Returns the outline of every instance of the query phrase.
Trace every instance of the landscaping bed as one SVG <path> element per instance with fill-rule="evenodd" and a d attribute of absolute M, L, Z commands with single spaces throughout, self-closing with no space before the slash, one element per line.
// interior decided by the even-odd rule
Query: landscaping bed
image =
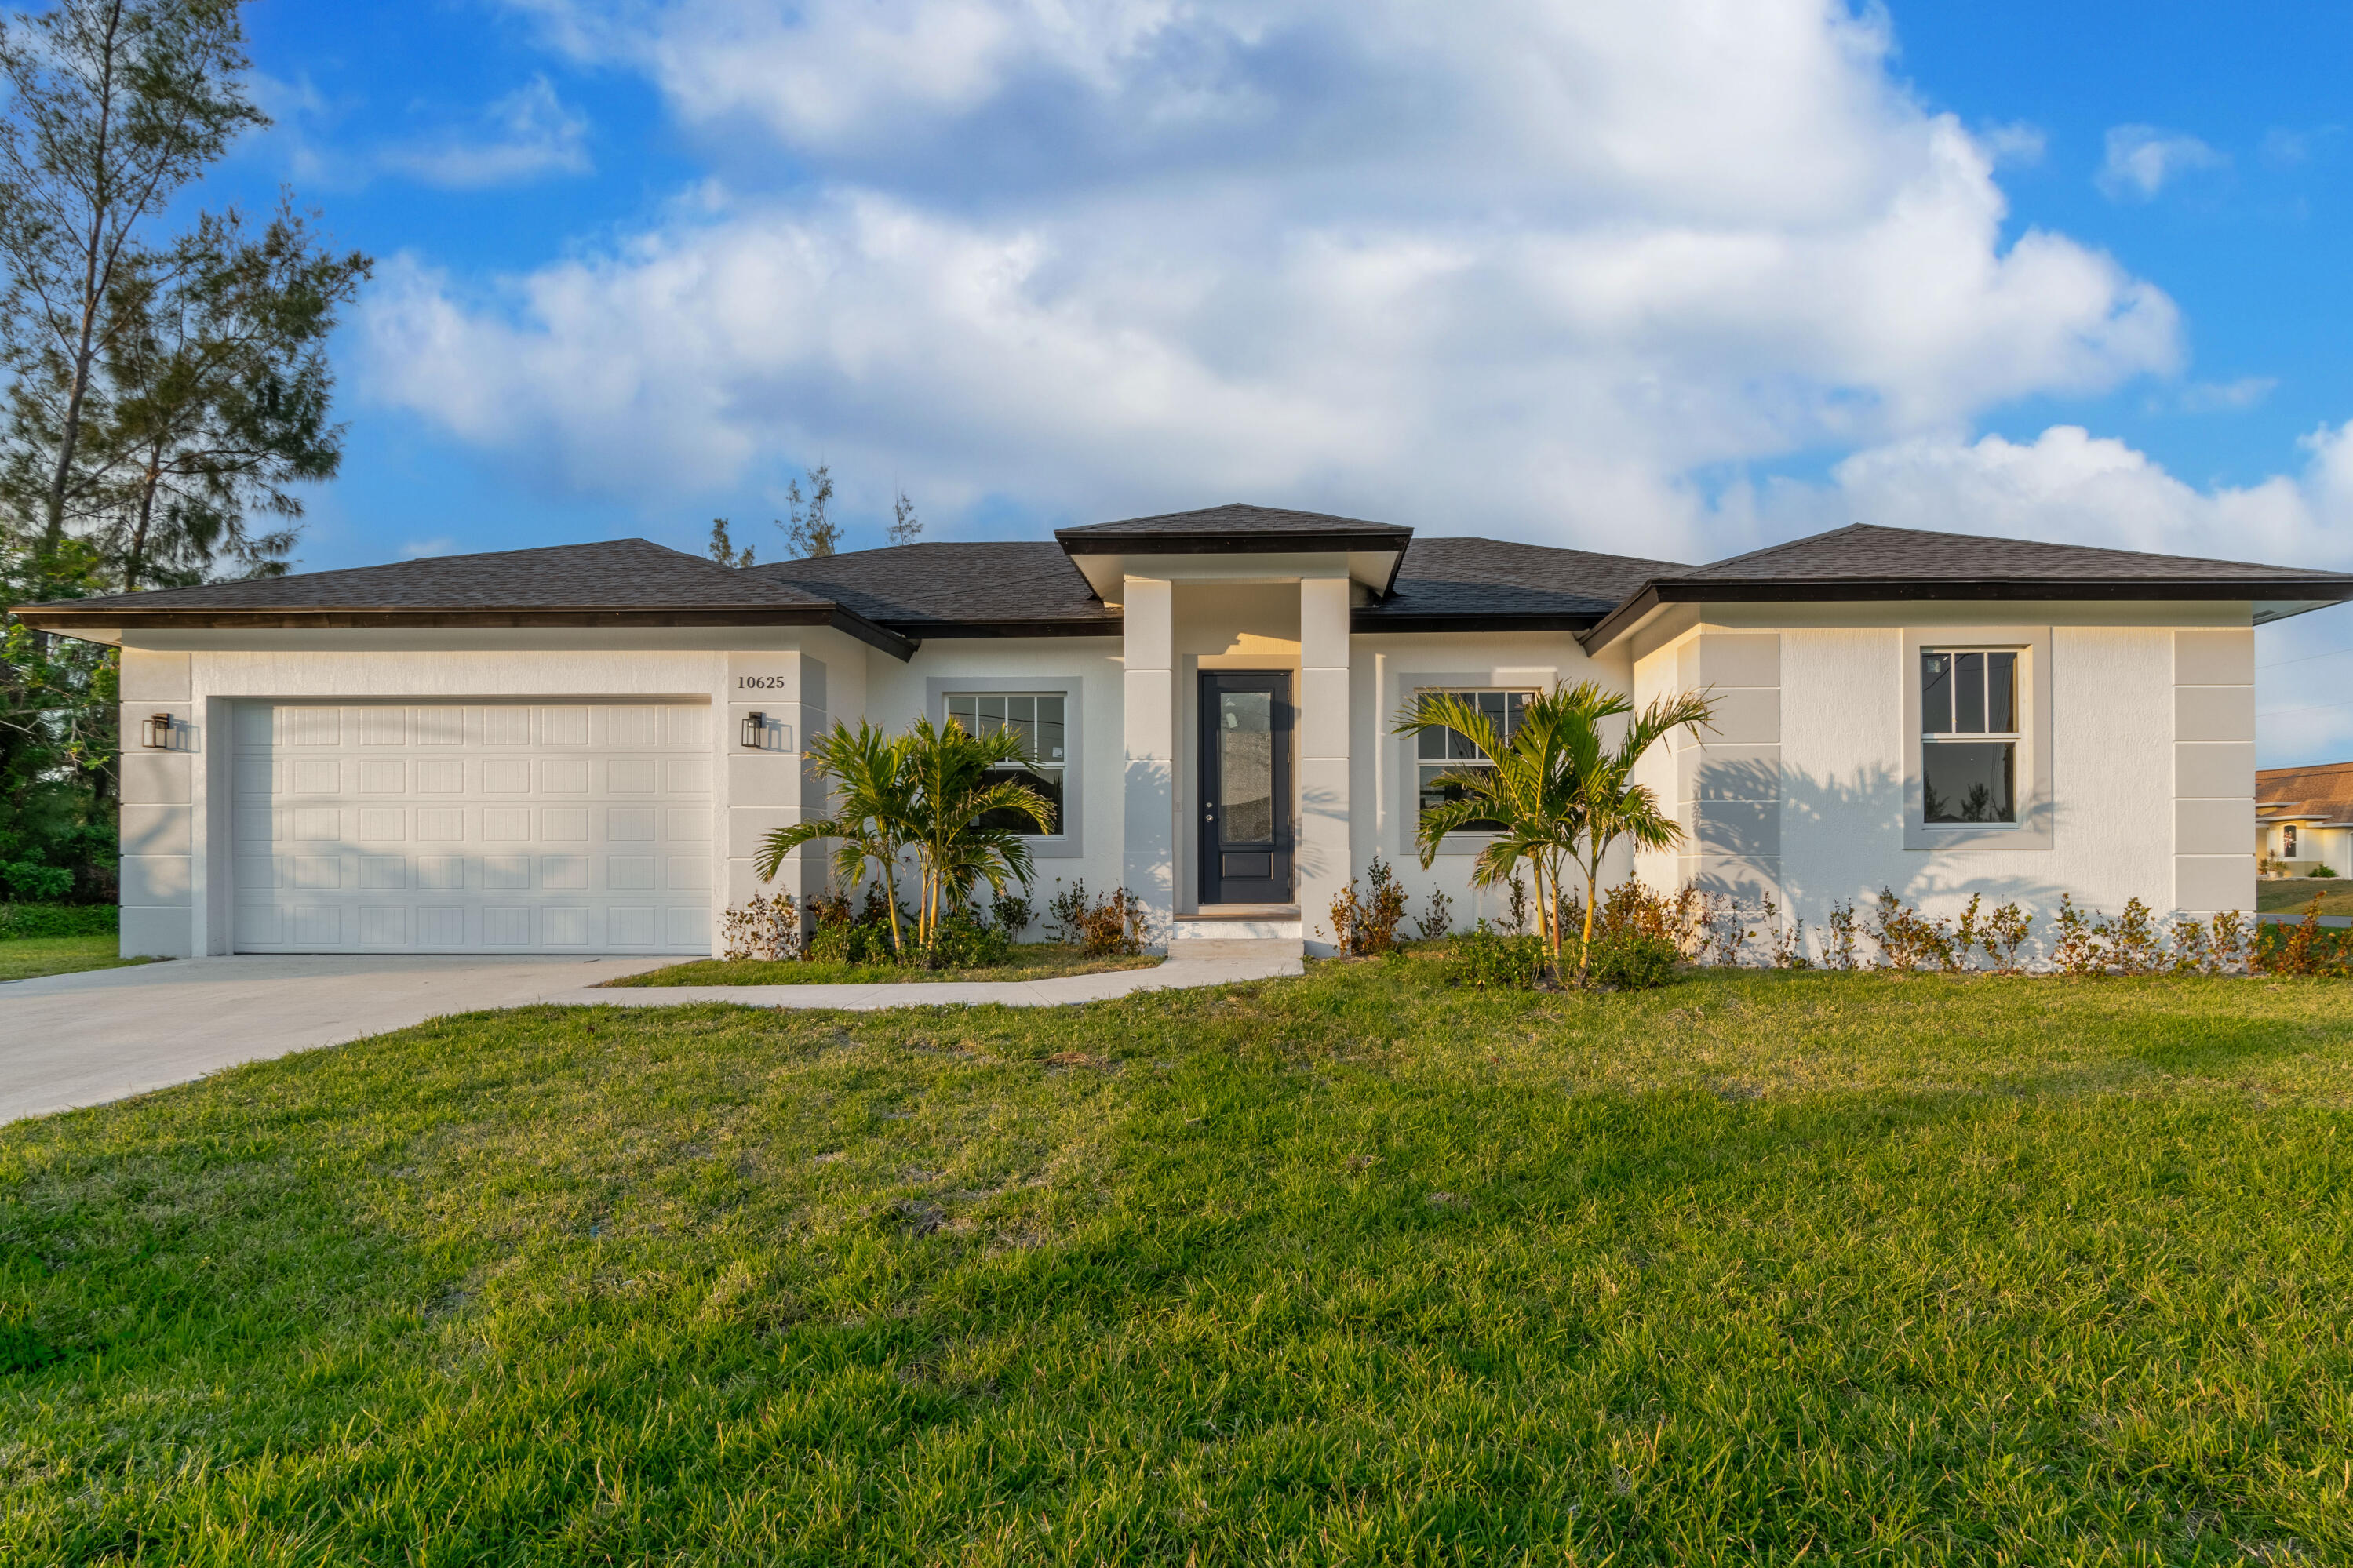
<path fill-rule="evenodd" d="M 1155 955 L 1089 956 L 1075 945 L 1035 943 L 1013 945 L 1009 960 L 994 964 L 932 969 L 883 963 L 848 963 L 809 960 L 710 959 L 691 961 L 606 982 L 607 986 L 681 986 L 1021 981 L 1154 967 L 1163 961 Z"/>
<path fill-rule="evenodd" d="M 1307 978 L 1050 1010 L 529 1009 L 456 1017 L 0 1133 L 0 1561 L 203 1562 L 1321 1563 L 2322 1563 L 2353 1558 L 2353 1495 L 2345 1484 L 2353 1287 L 2353 1034 L 2339 982 L 2273 979 L 2054 979 L 1710 970 L 1616 995 L 1465 989 L 1423 951 L 1391 961 L 1311 965 Z"/>

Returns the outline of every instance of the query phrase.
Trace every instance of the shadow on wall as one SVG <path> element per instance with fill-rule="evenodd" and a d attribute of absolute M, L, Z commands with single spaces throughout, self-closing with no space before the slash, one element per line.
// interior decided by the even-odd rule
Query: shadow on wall
<path fill-rule="evenodd" d="M 1294 832 L 1293 849 L 1295 882 L 1302 885 L 1311 880 L 1327 879 L 1338 880 L 1341 873 L 1351 868 L 1336 865 L 1326 843 L 1332 840 L 1322 835 L 1311 836 L 1303 831 Z M 1319 788 L 1302 788 L 1300 816 L 1302 828 L 1310 816 L 1335 819 L 1345 825 L 1348 815 L 1345 803 L 1335 791 Z M 1343 847 L 1349 842 L 1345 827 L 1335 837 Z"/>
<path fill-rule="evenodd" d="M 1728 760 L 1710 764 L 1700 781 L 1698 812 L 1704 837 L 1699 849 L 1715 863 L 1696 879 L 1700 889 L 1758 908 L 1769 894 L 1780 907 L 1780 919 L 1802 918 L 1807 926 L 1809 950 L 1819 957 L 1824 927 L 1834 903 L 1850 901 L 1866 925 L 1883 888 L 1930 917 L 1957 916 L 1973 894 L 1982 899 L 1981 913 L 2014 902 L 2034 917 L 2037 942 L 2045 941 L 2067 889 L 2046 878 L 1988 871 L 1957 876 L 1952 858 L 1904 849 L 1905 793 L 1900 776 L 1883 766 L 1860 770 L 1844 781 L 1810 776 L 1763 761 Z M 1874 869 L 1845 879 L 1836 866 L 1860 860 Z M 1852 853 L 1820 854 L 1818 847 L 1842 839 Z M 2015 864 L 1973 854 L 1963 865 Z M 2169 890 L 2150 889 L 2159 903 Z"/>

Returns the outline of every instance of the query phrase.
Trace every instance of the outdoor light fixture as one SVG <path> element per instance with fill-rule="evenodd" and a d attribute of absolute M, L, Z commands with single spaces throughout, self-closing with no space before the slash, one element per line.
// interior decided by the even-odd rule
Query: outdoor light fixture
<path fill-rule="evenodd" d="M 157 712 L 142 721 L 141 731 L 142 743 L 145 748 L 167 750 L 172 749 L 174 721 L 169 712 Z"/>
<path fill-rule="evenodd" d="M 766 734 L 766 715 L 758 711 L 752 711 L 744 717 L 743 728 L 743 743 L 745 748 L 756 750 L 765 749 Z"/>

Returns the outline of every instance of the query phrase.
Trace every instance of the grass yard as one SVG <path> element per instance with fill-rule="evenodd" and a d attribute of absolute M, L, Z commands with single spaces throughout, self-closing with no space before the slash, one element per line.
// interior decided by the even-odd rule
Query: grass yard
<path fill-rule="evenodd" d="M 0 940 L 0 982 L 153 962 L 143 958 L 125 958 L 119 956 L 120 938 L 112 932 L 99 935 Z"/>
<path fill-rule="evenodd" d="M 1647 994 L 1537 997 L 1450 990 L 1416 961 L 1317 964 L 1306 979 L 1054 1010 L 533 1009 L 463 1017 L 229 1072 L 140 1100 L 0 1129 L 0 1561 L 169 1563 L 1878 1563 L 2155 1564 L 2353 1561 L 2353 1013 L 2342 983 L 2010 980 L 1719 972 Z"/>
<path fill-rule="evenodd" d="M 992 966 L 934 970 L 879 964 L 710 959 L 689 962 L 607 982 L 609 986 L 642 986 L 859 984 L 986 981 L 1026 981 L 1156 966 L 1162 960 L 1155 956 L 1087 957 L 1076 945 L 1017 944 L 1010 963 Z"/>
<path fill-rule="evenodd" d="M 2316 894 L 2322 898 L 2322 915 L 2353 915 L 2353 879 L 2332 879 L 2290 878 L 2257 881 L 2257 909 L 2259 912 L 2304 912 Z"/>

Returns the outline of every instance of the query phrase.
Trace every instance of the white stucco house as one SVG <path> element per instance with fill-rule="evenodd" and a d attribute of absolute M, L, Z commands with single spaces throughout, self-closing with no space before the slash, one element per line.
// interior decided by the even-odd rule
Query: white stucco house
<path fill-rule="evenodd" d="M 1040 875 L 1137 890 L 1164 933 L 1317 936 L 1332 895 L 1378 855 L 1399 866 L 1414 896 L 1446 889 L 1462 923 L 1496 903 L 1468 887 L 1469 837 L 1422 870 L 1412 840 L 1430 759 L 1391 720 L 1420 690 L 1473 692 L 1508 720 L 1516 695 L 1590 677 L 1636 696 L 1712 688 L 1717 726 L 1654 752 L 1648 779 L 1690 830 L 1685 850 L 1628 867 L 1655 883 L 1767 892 L 1818 927 L 1831 902 L 1891 888 L 1936 912 L 1977 893 L 2049 910 L 2063 893 L 2110 910 L 2137 896 L 2163 911 L 2253 909 L 2255 869 L 2253 626 L 2353 598 L 2353 575 L 1859 525 L 1699 567 L 1236 504 L 1065 530 L 1050 542 L 923 543 L 733 570 L 638 540 L 477 555 L 17 608 L 30 626 L 122 648 L 122 941 L 125 952 L 708 952 L 718 913 L 758 890 L 752 862 L 765 834 L 823 805 L 802 749 L 833 721 L 957 715 L 1022 729 L 1060 814 L 1034 845 Z M 786 868 L 780 884 L 806 895 L 824 874 L 816 858 Z"/>

